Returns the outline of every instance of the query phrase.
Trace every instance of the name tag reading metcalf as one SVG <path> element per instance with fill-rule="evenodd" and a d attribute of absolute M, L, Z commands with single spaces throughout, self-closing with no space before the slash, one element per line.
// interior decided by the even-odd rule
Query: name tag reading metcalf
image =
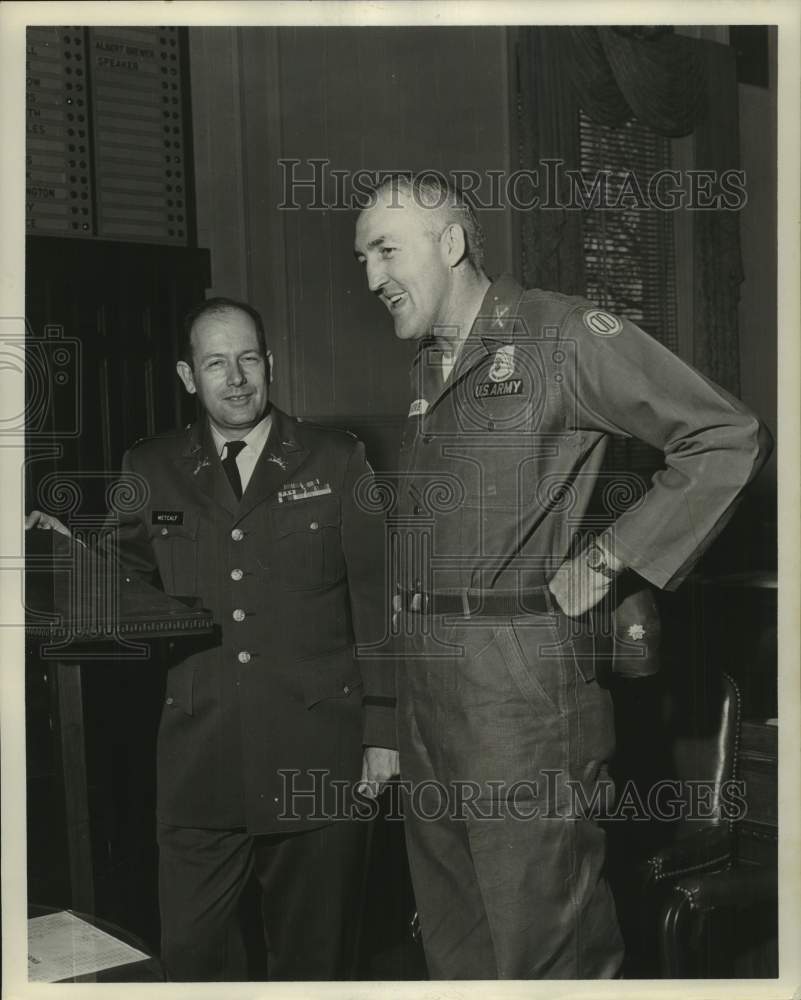
<path fill-rule="evenodd" d="M 278 494 L 278 503 L 301 500 L 332 493 L 332 490 L 329 483 L 321 483 L 320 479 L 316 479 L 305 483 L 288 483 Z"/>
<path fill-rule="evenodd" d="M 152 510 L 151 524 L 162 524 L 183 525 L 184 512 L 181 510 Z"/>

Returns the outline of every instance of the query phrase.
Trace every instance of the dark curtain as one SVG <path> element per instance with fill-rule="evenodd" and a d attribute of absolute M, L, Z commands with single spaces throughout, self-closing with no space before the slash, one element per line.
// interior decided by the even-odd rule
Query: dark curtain
<path fill-rule="evenodd" d="M 565 64 L 572 47 L 568 28 L 523 29 L 518 52 L 518 119 L 520 168 L 542 170 L 545 160 L 560 159 L 566 169 L 579 169 L 578 100 Z M 584 294 L 585 286 L 580 213 L 562 208 L 542 207 L 516 214 L 520 230 L 521 275 L 524 286 L 545 288 L 569 294 Z"/>
<path fill-rule="evenodd" d="M 694 135 L 696 169 L 721 171 L 738 168 L 738 101 L 734 53 L 726 46 L 677 35 L 665 27 L 621 27 L 567 27 L 522 29 L 518 49 L 518 103 L 519 167 L 543 171 L 543 160 L 560 159 L 567 170 L 580 168 L 578 122 L 579 108 L 599 124 L 619 128 L 632 118 L 661 135 L 672 137 Z M 693 211 L 693 283 L 694 356 L 691 360 L 699 369 L 735 394 L 739 391 L 737 308 L 742 272 L 737 211 L 723 209 Z M 518 214 L 523 284 L 574 294 L 585 293 L 581 211 L 542 206 Z"/>
<path fill-rule="evenodd" d="M 567 29 L 569 39 L 567 65 L 572 85 L 582 108 L 597 122 L 617 127 L 634 117 L 661 135 L 676 137 L 689 134 L 702 116 L 704 103 L 704 62 L 693 40 L 658 27 L 575 27 Z"/>

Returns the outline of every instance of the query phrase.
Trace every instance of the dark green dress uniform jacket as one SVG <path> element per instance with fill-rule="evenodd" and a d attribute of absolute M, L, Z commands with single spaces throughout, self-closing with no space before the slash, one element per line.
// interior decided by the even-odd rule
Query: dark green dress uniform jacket
<path fill-rule="evenodd" d="M 492 284 L 448 381 L 443 385 L 440 354 L 430 340 L 422 343 L 412 368 L 412 401 L 402 448 L 400 514 L 429 532 L 430 564 L 407 565 L 401 585 L 415 587 L 422 574 L 424 590 L 519 590 L 543 585 L 567 555 L 577 530 L 583 525 L 593 491 L 600 486 L 604 510 L 600 526 L 614 522 L 614 546 L 621 561 L 657 587 L 675 589 L 723 525 L 735 501 L 769 455 L 771 440 L 761 421 L 740 402 L 702 376 L 634 324 L 597 308 L 585 299 L 536 290 L 526 291 L 505 275 Z M 665 467 L 649 483 L 619 472 L 609 483 L 599 479 L 610 435 L 636 438 L 664 452 Z"/>
<path fill-rule="evenodd" d="M 234 497 L 205 422 L 181 431 L 140 441 L 124 457 L 123 472 L 137 476 L 148 497 L 137 513 L 121 516 L 119 550 L 123 565 L 174 595 L 196 596 L 213 614 L 217 633 L 211 638 L 178 639 L 172 644 L 158 743 L 158 815 L 160 822 L 180 826 L 219 828 L 245 827 L 252 833 L 283 832 L 323 823 L 319 795 L 286 800 L 290 779 L 281 770 L 299 772 L 292 780 L 295 791 L 313 788 L 311 770 L 326 772 L 326 781 L 357 782 L 360 774 L 363 745 L 395 746 L 394 677 L 386 662 L 356 655 L 355 644 L 379 643 L 384 633 L 383 527 L 380 518 L 365 512 L 356 494 L 370 479 L 362 444 L 349 434 L 300 422 L 273 408 L 271 432 L 240 503 Z"/>

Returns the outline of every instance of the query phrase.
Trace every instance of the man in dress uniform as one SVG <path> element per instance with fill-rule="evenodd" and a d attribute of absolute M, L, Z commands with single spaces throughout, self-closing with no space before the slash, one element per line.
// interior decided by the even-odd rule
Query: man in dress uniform
<path fill-rule="evenodd" d="M 124 567 L 174 595 L 196 596 L 213 612 L 217 635 L 174 642 L 158 741 L 158 826 L 162 959 L 174 980 L 227 980 L 244 978 L 242 947 L 237 928 L 237 904 L 252 871 L 260 881 L 270 979 L 342 979 L 350 974 L 368 827 L 357 819 L 330 821 L 336 806 L 330 796 L 304 793 L 334 781 L 380 785 L 396 771 L 394 681 L 380 661 L 355 656 L 354 645 L 381 641 L 385 633 L 382 526 L 357 503 L 356 486 L 369 472 L 362 444 L 351 435 L 297 421 L 269 404 L 272 364 L 260 315 L 247 304 L 212 298 L 187 317 L 179 376 L 188 393 L 197 394 L 204 415 L 190 428 L 137 442 L 124 456 L 123 471 L 138 478 L 148 496 L 138 512 L 120 517 L 117 548 Z"/>
<path fill-rule="evenodd" d="M 384 182 L 356 222 L 355 253 L 371 290 L 391 313 L 397 338 L 420 341 L 411 372 L 412 398 L 402 446 L 396 523 L 405 530 L 405 563 L 396 572 L 403 663 L 398 674 L 398 735 L 402 782 L 418 790 L 405 810 L 407 844 L 424 948 L 432 978 L 599 978 L 620 975 L 622 945 L 612 898 L 604 874 L 605 841 L 592 809 L 580 808 L 606 785 L 615 738 L 610 694 L 597 682 L 596 667 L 611 643 L 593 623 L 599 609 L 614 600 L 615 580 L 623 574 L 666 589 L 679 586 L 771 449 L 769 434 L 752 413 L 630 322 L 579 298 L 539 290 L 525 291 L 508 275 L 491 281 L 483 269 L 483 236 L 474 212 L 459 194 L 429 175 L 428 179 L 392 178 Z M 611 434 L 637 438 L 663 451 L 665 466 L 626 510 L 576 545 Z M 647 643 L 648 629 L 634 625 L 631 642 Z"/>

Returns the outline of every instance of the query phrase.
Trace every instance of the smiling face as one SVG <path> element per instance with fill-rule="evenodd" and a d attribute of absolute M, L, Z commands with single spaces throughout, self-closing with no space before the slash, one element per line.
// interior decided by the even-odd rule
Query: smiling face
<path fill-rule="evenodd" d="M 188 392 L 197 394 L 213 425 L 228 438 L 233 430 L 237 437 L 242 437 L 264 417 L 268 406 L 271 356 L 265 353 L 253 320 L 244 312 L 232 308 L 200 316 L 193 327 L 191 338 L 193 365 L 178 361 L 177 371 Z"/>
<path fill-rule="evenodd" d="M 437 210 L 424 208 L 403 191 L 386 190 L 379 194 L 376 204 L 362 211 L 357 223 L 354 252 L 357 259 L 365 268 L 369 288 L 385 305 L 393 318 L 396 336 L 401 339 L 418 339 L 428 334 L 436 324 L 445 324 L 451 287 L 451 269 L 446 242 L 435 234 L 442 231 L 447 222 Z"/>

